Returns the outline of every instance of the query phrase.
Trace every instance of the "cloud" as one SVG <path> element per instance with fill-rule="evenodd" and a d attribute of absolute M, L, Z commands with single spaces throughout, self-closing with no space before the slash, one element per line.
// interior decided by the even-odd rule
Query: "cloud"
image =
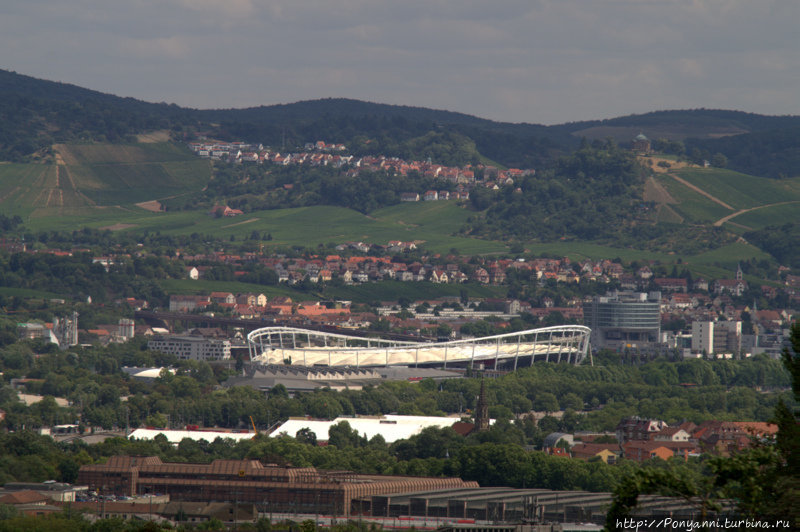
<path fill-rule="evenodd" d="M 778 114 L 798 113 L 800 40 L 795 37 L 800 2 L 728 0 L 533 0 L 402 0 L 140 0 L 136 2 L 13 0 L 0 4 L 0 45 L 4 51 L 3 67 L 49 79 L 57 79 L 119 94 L 201 107 L 225 107 L 283 103 L 310 98 L 340 96 L 456 110 L 493 119 L 551 123 L 613 116 L 669 107 L 725 107 Z"/>

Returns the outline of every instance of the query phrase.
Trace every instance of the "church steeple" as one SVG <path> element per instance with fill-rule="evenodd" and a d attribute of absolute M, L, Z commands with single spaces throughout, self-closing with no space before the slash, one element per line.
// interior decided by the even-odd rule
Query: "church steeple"
<path fill-rule="evenodd" d="M 485 389 L 485 385 L 483 375 L 481 375 L 481 382 L 477 405 L 476 407 L 475 426 L 475 430 L 479 432 L 487 430 L 489 427 L 488 405 L 486 400 Z"/>

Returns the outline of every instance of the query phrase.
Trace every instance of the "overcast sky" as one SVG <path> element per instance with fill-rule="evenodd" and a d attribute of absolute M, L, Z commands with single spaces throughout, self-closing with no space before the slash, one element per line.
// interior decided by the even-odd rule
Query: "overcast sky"
<path fill-rule="evenodd" d="M 548 124 L 604 118 L 663 109 L 722 108 L 769 114 L 800 114 L 800 0 L 212 0 L 3 0 L 0 4 L 0 67 L 36 77 L 66 82 L 109 93 L 200 108 L 245 107 L 327 97 L 341 97 L 457 111 L 497 120 Z"/>

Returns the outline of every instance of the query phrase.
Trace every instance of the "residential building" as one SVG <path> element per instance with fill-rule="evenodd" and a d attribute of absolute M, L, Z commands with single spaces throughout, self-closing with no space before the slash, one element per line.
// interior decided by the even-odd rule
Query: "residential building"
<path fill-rule="evenodd" d="M 148 349 L 174 355 L 180 359 L 185 359 L 208 361 L 229 360 L 231 356 L 231 343 L 228 339 L 208 338 L 198 335 L 158 335 L 148 341 Z"/>
<path fill-rule="evenodd" d="M 632 440 L 645 441 L 650 440 L 653 435 L 668 427 L 665 421 L 658 420 L 646 419 L 638 417 L 631 417 L 621 420 L 616 429 L 616 439 L 622 444 Z"/>
<path fill-rule="evenodd" d="M 694 353 L 716 354 L 731 353 L 739 353 L 742 348 L 742 321 L 694 321 L 692 324 L 692 341 L 691 348 Z"/>
<path fill-rule="evenodd" d="M 596 457 L 608 464 L 614 464 L 618 460 L 620 453 L 618 444 L 588 443 L 578 443 L 571 448 L 572 457 L 578 459 L 585 460 L 589 460 Z"/>

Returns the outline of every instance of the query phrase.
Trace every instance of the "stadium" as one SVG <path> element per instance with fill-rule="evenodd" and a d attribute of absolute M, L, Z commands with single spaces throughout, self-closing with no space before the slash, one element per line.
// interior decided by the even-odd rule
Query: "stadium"
<path fill-rule="evenodd" d="M 584 326 L 569 325 L 526 330 L 476 338 L 432 343 L 403 341 L 355 336 L 291 327 L 267 327 L 254 330 L 247 337 L 251 362 L 265 364 L 285 364 L 298 366 L 357 367 L 409 366 L 424 367 L 486 367 L 511 370 L 538 362 L 564 362 L 579 365 L 590 353 L 589 347 L 590 329 Z"/>

